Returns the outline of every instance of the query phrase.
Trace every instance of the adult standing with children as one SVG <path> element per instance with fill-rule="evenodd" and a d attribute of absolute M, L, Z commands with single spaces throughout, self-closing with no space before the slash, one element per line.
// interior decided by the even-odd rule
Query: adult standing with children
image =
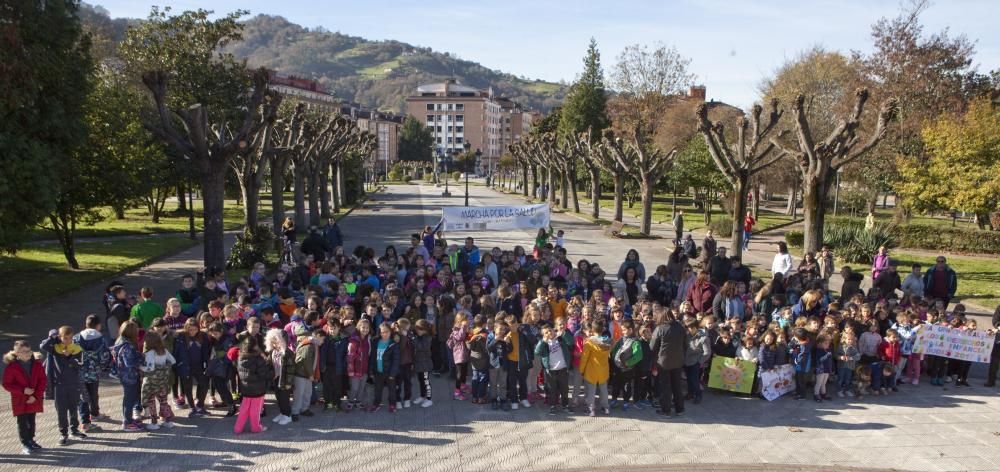
<path fill-rule="evenodd" d="M 656 372 L 660 386 L 660 409 L 657 414 L 671 417 L 671 405 L 673 405 L 673 413 L 681 417 L 684 413 L 684 397 L 682 381 L 682 369 L 684 365 L 687 342 L 687 334 L 684 327 L 668 312 L 663 312 L 652 335 L 650 350 L 656 358 Z"/>

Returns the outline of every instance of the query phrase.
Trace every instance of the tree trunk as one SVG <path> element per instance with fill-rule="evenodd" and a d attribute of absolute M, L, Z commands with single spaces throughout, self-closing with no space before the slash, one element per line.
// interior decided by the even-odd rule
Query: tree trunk
<path fill-rule="evenodd" d="M 523 176 L 522 195 L 526 197 L 529 195 L 529 191 L 528 187 L 529 183 L 529 166 L 526 164 L 522 166 Z"/>
<path fill-rule="evenodd" d="M 672 213 L 671 218 L 672 218 L 676 217 L 677 213 L 677 190 L 676 185 L 672 185 Z"/>
<path fill-rule="evenodd" d="M 712 203 L 714 199 L 714 191 L 710 190 L 707 190 L 705 196 L 705 202 L 703 206 L 703 221 L 706 226 L 710 225 L 711 221 L 711 213 L 713 204 Z"/>
<path fill-rule="evenodd" d="M 568 200 L 569 196 L 569 184 L 568 186 L 569 179 L 568 172 L 561 172 L 561 176 L 560 189 L 561 193 L 560 198 L 560 207 L 564 210 L 569 209 L 569 204 Z"/>
<path fill-rule="evenodd" d="M 184 191 L 185 187 L 182 181 L 177 184 L 177 192 L 178 202 L 177 211 L 182 212 L 187 212 L 187 203 Z"/>
<path fill-rule="evenodd" d="M 61 214 L 58 218 L 52 215 L 49 216 L 53 229 L 56 234 L 68 265 L 73 269 L 78 270 L 80 266 L 75 254 L 75 225 L 70 218 L 64 218 Z"/>
<path fill-rule="evenodd" d="M 294 218 L 296 227 L 301 229 L 307 226 L 305 205 L 306 179 L 304 166 L 296 165 L 293 172 L 294 184 Z"/>
<path fill-rule="evenodd" d="M 754 191 L 753 195 L 752 208 L 753 216 L 755 220 L 757 219 L 759 214 L 761 194 L 761 186 L 759 182 L 754 185 Z"/>
<path fill-rule="evenodd" d="M 623 221 L 623 208 L 624 186 L 625 175 L 621 172 L 620 172 L 614 175 L 614 190 L 615 194 L 614 199 L 614 221 Z"/>
<path fill-rule="evenodd" d="M 574 169 L 570 176 L 570 189 L 572 198 L 573 206 L 573 211 L 580 214 L 580 209 L 578 193 L 577 186 L 578 188 L 578 181 L 577 176 Z"/>
<path fill-rule="evenodd" d="M 592 202 L 591 216 L 597 220 L 600 216 L 600 201 L 601 195 L 599 170 L 595 169 L 589 169 L 591 184 L 591 204 Z"/>
<path fill-rule="evenodd" d="M 125 219 L 125 206 L 120 204 L 116 204 L 112 206 L 115 218 L 115 219 L 120 220 Z"/>
<path fill-rule="evenodd" d="M 339 159 L 332 164 L 330 169 L 332 177 L 332 183 L 333 187 L 332 191 L 333 211 L 334 214 L 340 214 L 342 203 L 341 191 L 342 187 L 340 172 L 340 161 Z"/>
<path fill-rule="evenodd" d="M 223 223 L 225 188 L 225 177 L 227 168 L 224 164 L 214 165 L 210 162 L 202 165 L 201 182 L 202 187 L 204 230 L 204 266 L 211 268 L 223 268 L 225 264 L 224 229 Z"/>
<path fill-rule="evenodd" d="M 318 176 L 319 193 L 321 214 L 321 219 L 324 220 L 330 218 L 330 204 L 331 194 L 329 186 L 329 178 L 328 173 L 329 169 L 329 165 L 324 165 L 319 169 Z"/>
<path fill-rule="evenodd" d="M 869 195 L 866 201 L 866 213 L 874 213 L 877 207 L 879 194 L 877 191 L 870 195 Z"/>
<path fill-rule="evenodd" d="M 246 203 L 244 207 L 244 224 L 246 228 L 255 229 L 259 223 L 259 191 L 251 176 L 245 184 L 241 185 L 241 192 Z"/>
<path fill-rule="evenodd" d="M 804 229 L 805 227 L 803 253 L 817 253 L 822 246 L 825 220 L 825 204 L 831 184 L 831 179 L 812 178 L 811 181 L 803 181 L 803 203 Z M 835 175 L 835 171 L 827 173 Z"/>
<path fill-rule="evenodd" d="M 732 224 L 731 247 L 730 251 L 732 256 L 741 258 L 743 247 L 743 229 L 742 224 L 743 220 L 743 216 L 746 212 L 746 196 L 748 189 L 748 178 L 739 178 L 743 176 L 737 176 L 737 184 L 734 186 L 735 194 L 733 198 L 733 219 Z"/>
<path fill-rule="evenodd" d="M 787 195 L 787 200 L 785 214 L 789 215 L 794 217 L 795 210 L 797 197 L 797 186 L 793 185 L 789 187 Z"/>
<path fill-rule="evenodd" d="M 277 158 L 271 162 L 271 200 L 272 222 L 272 232 L 279 234 L 284 218 L 284 204 L 283 193 L 285 185 L 284 178 L 284 167 L 282 164 L 286 161 L 282 158 Z"/>
<path fill-rule="evenodd" d="M 538 172 L 538 166 L 532 165 L 531 168 L 531 187 L 530 191 L 531 195 L 531 198 L 536 199 L 538 198 L 538 187 L 539 183 Z"/>
<path fill-rule="evenodd" d="M 641 201 L 642 211 L 640 229 L 640 233 L 649 237 L 651 230 L 651 224 L 654 189 L 654 184 L 650 176 L 644 176 L 641 185 Z"/>
<path fill-rule="evenodd" d="M 553 172 L 551 165 L 546 171 L 547 177 L 547 200 L 550 205 L 554 205 L 556 199 L 555 180 L 555 176 Z"/>
<path fill-rule="evenodd" d="M 319 226 L 320 222 L 320 197 L 319 193 L 320 187 L 319 177 L 318 172 L 308 176 L 308 188 L 309 212 L 309 226 Z"/>

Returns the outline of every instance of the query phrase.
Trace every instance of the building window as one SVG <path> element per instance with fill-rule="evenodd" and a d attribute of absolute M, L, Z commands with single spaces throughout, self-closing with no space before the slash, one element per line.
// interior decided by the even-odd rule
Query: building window
<path fill-rule="evenodd" d="M 442 126 L 437 126 L 436 129 L 437 132 L 440 133 L 442 132 Z"/>
<path fill-rule="evenodd" d="M 427 128 L 429 130 L 432 132 L 436 131 L 435 130 L 435 126 L 431 125 L 428 125 Z"/>
<path fill-rule="evenodd" d="M 427 122 L 430 123 L 434 122 L 435 120 L 435 115 L 429 114 L 430 115 L 426 115 Z"/>
<path fill-rule="evenodd" d="M 455 105 L 456 107 L 455 109 L 458 111 L 464 111 L 464 104 L 460 103 Z"/>
<path fill-rule="evenodd" d="M 463 142 L 463 138 L 461 137 L 457 137 L 456 136 L 455 141 L 458 144 L 462 144 Z"/>
<path fill-rule="evenodd" d="M 463 132 L 464 132 L 464 126 L 457 126 L 456 129 L 456 131 L 460 133 Z"/>
<path fill-rule="evenodd" d="M 432 111 L 436 108 L 434 108 L 434 104 L 430 103 L 429 103 L 427 104 L 426 105 L 426 110 L 428 111 Z"/>
<path fill-rule="evenodd" d="M 443 143 L 442 142 L 442 138 L 441 137 L 437 137 L 436 139 L 436 143 L 439 144 Z"/>
<path fill-rule="evenodd" d="M 464 115 L 455 115 L 455 121 L 460 122 L 464 122 Z"/>

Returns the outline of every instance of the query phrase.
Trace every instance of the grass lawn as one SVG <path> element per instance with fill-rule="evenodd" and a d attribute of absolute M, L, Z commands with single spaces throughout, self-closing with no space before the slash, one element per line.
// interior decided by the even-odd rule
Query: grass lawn
<path fill-rule="evenodd" d="M 958 277 L 958 286 L 956 297 L 962 300 L 969 300 L 991 311 L 1000 304 L 1000 266 L 995 257 L 981 257 L 948 255 L 947 260 L 950 267 L 955 270 Z M 919 263 L 924 271 L 935 263 L 936 256 L 910 253 L 904 250 L 896 249 L 891 252 L 893 260 L 897 262 L 901 277 L 905 277 L 913 263 Z"/>
<path fill-rule="evenodd" d="M 707 226 L 704 222 L 704 211 L 696 208 L 691 197 L 678 195 L 677 208 L 685 212 L 685 231 L 702 230 Z M 761 208 L 758 217 L 758 223 L 754 231 L 761 231 L 793 222 L 791 216 Z M 654 198 L 652 220 L 656 222 L 664 222 L 668 223 L 673 219 L 671 195 L 659 195 Z M 614 203 L 614 195 L 605 193 L 601 197 L 602 214 L 613 211 Z M 628 209 L 627 202 L 623 205 L 623 213 L 637 218 L 641 217 L 641 201 L 637 199 L 633 207 Z M 713 205 L 711 212 L 713 222 L 728 215 L 718 205 Z M 580 194 L 581 206 L 582 211 L 585 201 L 588 208 L 591 200 Z"/>
<path fill-rule="evenodd" d="M 126 218 L 122 220 L 115 220 L 111 209 L 102 209 L 105 219 L 92 225 L 82 225 L 77 228 L 77 237 L 103 237 L 136 234 L 175 233 L 186 233 L 189 229 L 189 218 L 187 212 L 173 213 L 174 203 L 168 202 L 158 224 L 152 223 L 144 207 L 126 210 Z M 226 200 L 224 211 L 224 226 L 227 231 L 241 228 L 243 224 L 243 207 L 236 204 L 236 200 Z M 271 218 L 270 197 L 262 196 L 259 209 L 259 222 L 269 223 Z M 29 240 L 55 240 L 54 232 L 38 228 L 30 233 Z M 195 199 L 195 229 L 199 232 L 203 229 L 202 202 Z M 293 203 L 286 200 L 286 205 Z"/>
<path fill-rule="evenodd" d="M 7 278 L 6 283 L 0 285 L 0 317 L 4 317 L 19 309 L 23 301 L 41 302 L 124 270 L 143 265 L 146 261 L 190 247 L 197 243 L 182 235 L 163 235 L 165 236 L 118 240 L 113 242 L 86 242 L 77 244 L 77 258 L 81 266 L 80 271 L 68 268 L 60 246 L 56 244 L 26 247 L 13 256 L 0 255 L 0 272 L 18 275 Z"/>

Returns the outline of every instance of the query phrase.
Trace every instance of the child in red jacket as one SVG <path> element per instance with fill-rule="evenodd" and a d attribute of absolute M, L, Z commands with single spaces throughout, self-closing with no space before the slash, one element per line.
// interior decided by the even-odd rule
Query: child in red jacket
<path fill-rule="evenodd" d="M 2 379 L 2 387 L 11 393 L 12 411 L 17 420 L 19 434 L 23 453 L 29 455 L 35 450 L 43 448 L 34 440 L 36 414 L 43 411 L 42 395 L 45 391 L 47 380 L 41 361 L 33 352 L 28 342 L 23 340 L 19 340 L 14 343 L 14 349 L 2 358 L 6 365 Z"/>
<path fill-rule="evenodd" d="M 878 353 L 882 361 L 882 370 L 879 385 L 873 385 L 873 394 L 876 390 L 875 387 L 878 387 L 878 394 L 887 395 L 887 389 L 897 392 L 895 373 L 902 360 L 900 336 L 895 329 L 888 329 L 884 340 L 880 345 L 878 349 Z M 875 373 L 873 372 L 873 382 L 875 382 Z"/>

